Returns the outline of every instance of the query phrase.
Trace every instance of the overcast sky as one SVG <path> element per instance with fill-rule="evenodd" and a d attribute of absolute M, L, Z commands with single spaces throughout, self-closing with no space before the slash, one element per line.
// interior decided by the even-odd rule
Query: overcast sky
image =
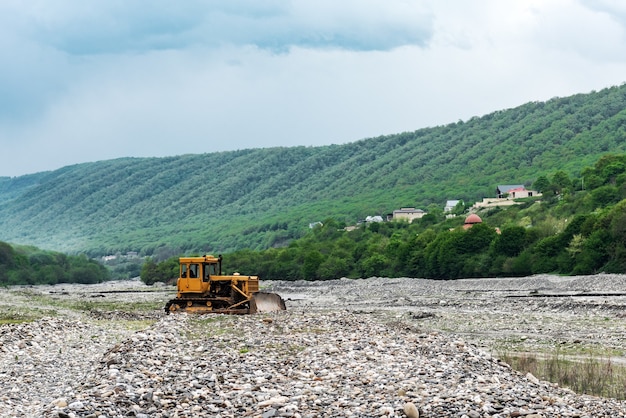
<path fill-rule="evenodd" d="M 620 85 L 626 81 L 626 2 L 618 0 L 230 0 L 226 1 L 196 0 L 0 0 L 0 176 L 14 176 L 59 168 L 66 165 L 124 157 L 168 156 L 262 147 L 336 144 L 450 123 L 535 101 L 540 101 Z"/>

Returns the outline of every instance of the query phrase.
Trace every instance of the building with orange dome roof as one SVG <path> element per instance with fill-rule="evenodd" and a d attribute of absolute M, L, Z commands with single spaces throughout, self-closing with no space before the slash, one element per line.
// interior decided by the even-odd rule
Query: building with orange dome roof
<path fill-rule="evenodd" d="M 473 213 L 469 215 L 468 215 L 465 220 L 463 226 L 462 226 L 464 230 L 468 230 L 469 229 L 476 224 L 478 224 L 482 223 L 482 220 L 477 214 Z M 497 227 L 496 226 L 495 230 L 497 234 L 501 234 L 501 230 Z"/>
<path fill-rule="evenodd" d="M 462 228 L 466 230 L 470 228 L 475 224 L 482 223 L 482 219 L 476 214 L 472 213 L 473 214 L 468 215 L 465 220 Z"/>

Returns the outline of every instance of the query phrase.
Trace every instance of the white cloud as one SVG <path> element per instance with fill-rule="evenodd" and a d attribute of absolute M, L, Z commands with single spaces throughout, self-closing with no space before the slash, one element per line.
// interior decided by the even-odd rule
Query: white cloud
<path fill-rule="evenodd" d="M 86 54 L 140 52 L 156 49 L 179 49 L 194 45 L 213 46 L 234 45 L 253 45 L 283 52 L 292 46 L 331 47 L 361 50 L 388 49 L 407 44 L 424 44 L 431 37 L 430 15 L 424 1 L 381 0 L 371 1 L 272 1 L 196 1 L 174 2 L 162 0 L 127 1 L 113 0 L 95 2 L 82 2 L 33 0 L 30 5 L 20 7 L 13 3 L 3 9 L 19 14 L 25 26 L 31 26 L 30 35 L 39 39 L 44 43 L 71 54 Z"/>
<path fill-rule="evenodd" d="M 452 1 L 420 0 L 366 1 L 232 1 L 226 2 L 112 1 L 80 2 L 35 0 L 26 3 L 17 1 L 0 3 L 0 59 L 11 64 L 0 67 L 0 175 L 16 175 L 60 167 L 68 164 L 127 156 L 160 156 L 258 147 L 339 143 L 448 123 L 533 101 L 599 89 L 626 81 L 624 8 L 615 2 L 514 0 Z"/>

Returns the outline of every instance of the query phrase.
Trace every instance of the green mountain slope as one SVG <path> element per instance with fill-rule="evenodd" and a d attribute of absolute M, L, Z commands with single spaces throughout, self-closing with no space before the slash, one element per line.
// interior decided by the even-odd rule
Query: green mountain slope
<path fill-rule="evenodd" d="M 0 240 L 69 252 L 86 251 L 90 256 L 129 250 L 150 254 L 165 251 L 221 252 L 244 248 L 258 249 L 281 245 L 306 231 L 309 223 L 331 217 L 350 224 L 368 215 L 384 214 L 402 206 L 425 207 L 430 204 L 443 205 L 446 199 L 463 199 L 468 202 L 493 195 L 497 184 L 530 184 L 539 176 L 563 169 L 576 178 L 583 167 L 592 165 L 603 153 L 626 153 L 626 85 L 591 93 L 528 104 L 445 126 L 368 139 L 342 145 L 261 149 L 159 158 L 128 158 L 75 165 L 54 171 L 13 178 L 0 178 Z"/>

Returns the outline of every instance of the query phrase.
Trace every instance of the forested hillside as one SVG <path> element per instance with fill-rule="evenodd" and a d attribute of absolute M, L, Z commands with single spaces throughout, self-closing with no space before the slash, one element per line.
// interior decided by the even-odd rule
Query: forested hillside
<path fill-rule="evenodd" d="M 386 222 L 364 222 L 356 228 L 342 228 L 342 224 L 331 218 L 311 229 L 304 237 L 292 241 L 287 247 L 266 249 L 262 251 L 241 250 L 224 256 L 225 271 L 259 275 L 265 280 L 324 280 L 340 278 L 397 277 L 420 277 L 432 279 L 451 279 L 479 277 L 524 276 L 543 273 L 566 274 L 624 273 L 626 269 L 626 155 L 605 155 L 592 166 L 582 170 L 587 186 L 583 189 L 563 171 L 539 177 L 535 184 L 544 195 L 517 199 L 514 206 L 487 207 L 468 214 L 462 203 L 454 209 L 460 216 L 451 217 L 429 214 L 410 223 L 405 220 Z M 141 271 L 141 279 L 148 284 L 158 281 L 171 282 L 179 273 L 178 259 L 173 257 L 160 262 L 148 257 Z"/>
<path fill-rule="evenodd" d="M 173 254 L 181 252 L 226 252 L 246 248 L 259 249 L 283 246 L 293 238 L 303 236 L 311 222 L 331 218 L 350 225 L 369 215 L 386 214 L 400 207 L 441 208 L 447 199 L 461 199 L 469 203 L 494 194 L 497 184 L 531 184 L 540 176 L 562 170 L 574 179 L 580 178 L 582 167 L 591 166 L 605 153 L 626 153 L 626 85 L 591 93 L 527 104 L 444 126 L 367 139 L 343 145 L 261 149 L 159 158 L 129 158 L 74 165 L 54 171 L 13 178 L 0 178 L 0 240 L 69 252 L 85 252 L 92 256 L 136 250 L 143 254 Z"/>

